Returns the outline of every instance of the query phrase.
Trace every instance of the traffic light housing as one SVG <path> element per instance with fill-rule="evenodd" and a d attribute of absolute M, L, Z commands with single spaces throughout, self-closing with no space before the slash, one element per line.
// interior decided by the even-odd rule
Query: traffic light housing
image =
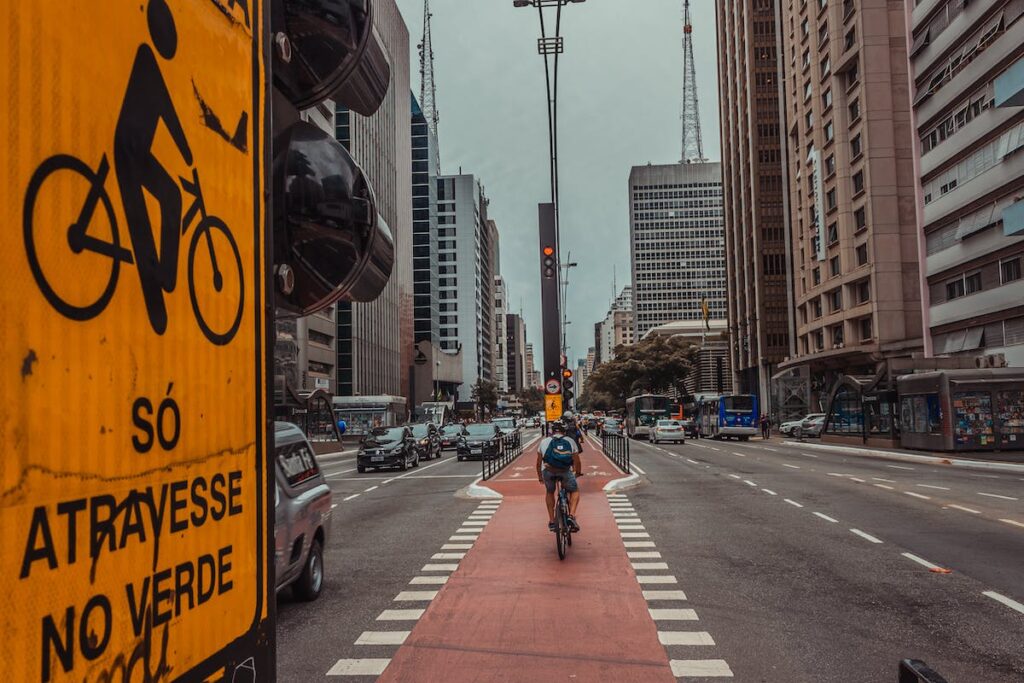
<path fill-rule="evenodd" d="M 544 245 L 542 248 L 542 277 L 546 279 L 551 279 L 556 277 L 557 271 L 557 261 L 553 245 Z"/>
<path fill-rule="evenodd" d="M 394 237 L 378 211 L 374 192 L 361 168 L 333 135 L 302 119 L 302 112 L 330 98 L 358 113 L 371 116 L 384 101 L 390 82 L 390 69 L 384 48 L 373 29 L 373 3 L 369 0 L 273 0 L 271 7 L 272 49 L 271 77 L 274 88 L 271 102 L 273 170 L 271 185 L 276 304 L 281 311 L 303 316 L 327 308 L 338 300 L 371 301 L 380 294 L 391 275 L 395 258 Z"/>

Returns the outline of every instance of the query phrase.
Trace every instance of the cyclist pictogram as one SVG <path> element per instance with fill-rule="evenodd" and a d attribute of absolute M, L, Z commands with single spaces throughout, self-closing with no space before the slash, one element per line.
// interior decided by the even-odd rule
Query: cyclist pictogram
<path fill-rule="evenodd" d="M 138 47 L 114 133 L 113 148 L 114 168 L 132 249 L 122 246 L 114 207 L 106 186 L 112 165 L 104 153 L 95 168 L 75 156 L 60 153 L 44 160 L 32 175 L 25 194 L 23 217 L 25 249 L 35 281 L 48 302 L 63 316 L 83 322 L 101 314 L 115 293 L 122 263 L 136 266 L 150 323 L 157 334 L 166 332 L 168 317 L 164 294 L 176 290 L 180 241 L 196 221 L 188 248 L 187 275 L 192 310 L 203 334 L 214 344 L 227 345 L 239 330 L 244 304 L 244 274 L 236 240 L 223 220 L 207 213 L 198 171 L 153 48 L 164 60 L 172 60 L 177 50 L 177 36 L 173 16 L 164 0 L 149 0 L 147 22 L 153 46 L 143 43 Z M 86 189 L 80 211 L 66 229 L 66 240 L 41 239 L 40 231 L 65 228 L 35 221 L 42 191 L 49 183 L 60 189 L 53 194 L 64 198 L 69 185 L 73 193 Z M 182 158 L 191 170 L 191 179 L 174 179 L 151 150 L 160 123 L 165 126 Z M 146 194 L 158 202 L 159 252 L 146 203 Z M 81 295 L 81 280 L 96 276 L 104 283 L 100 292 Z M 182 190 L 193 198 L 191 204 L 182 216 Z M 74 256 L 77 269 L 63 267 Z M 59 247 L 63 254 L 44 253 Z M 107 228 L 100 224 L 105 216 Z"/>

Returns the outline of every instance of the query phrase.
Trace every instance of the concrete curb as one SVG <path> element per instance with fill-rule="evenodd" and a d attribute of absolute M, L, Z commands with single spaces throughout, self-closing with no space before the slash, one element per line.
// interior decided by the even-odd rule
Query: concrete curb
<path fill-rule="evenodd" d="M 1017 473 L 1024 472 L 1024 464 L 988 461 L 894 452 L 837 445 L 785 440 L 781 443 L 791 446 L 828 451 L 850 455 L 933 465 L 941 465 L 971 469 Z"/>
<path fill-rule="evenodd" d="M 457 497 L 473 499 L 503 499 L 504 496 L 498 492 L 486 486 L 480 484 L 481 479 L 478 479 L 467 486 L 456 492 Z"/>
<path fill-rule="evenodd" d="M 617 491 L 630 488 L 637 486 L 641 483 L 641 479 L 639 475 L 635 474 L 630 474 L 630 475 L 613 480 L 609 482 L 603 487 L 603 491 Z"/>

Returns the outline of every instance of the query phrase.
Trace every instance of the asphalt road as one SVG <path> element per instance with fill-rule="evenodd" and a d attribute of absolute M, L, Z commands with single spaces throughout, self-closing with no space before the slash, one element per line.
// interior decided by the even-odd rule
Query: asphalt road
<path fill-rule="evenodd" d="M 681 584 L 739 681 L 892 681 L 900 658 L 921 658 L 953 682 L 1024 681 L 1024 615 L 990 595 L 1024 601 L 1024 474 L 1005 474 L 840 455 L 774 442 L 701 441 L 677 445 L 632 444 L 632 462 L 644 471 L 647 483 L 629 494 L 660 554 L 679 572 Z"/>
<path fill-rule="evenodd" d="M 459 527 L 478 503 L 455 494 L 481 476 L 480 461 L 457 462 L 454 451 L 445 451 L 441 459 L 420 462 L 420 467 L 403 472 L 391 470 L 356 473 L 354 457 L 325 460 L 321 466 L 333 493 L 332 533 L 325 550 L 325 586 L 319 599 L 310 603 L 295 601 L 288 589 L 278 595 L 277 645 L 278 681 L 320 681 L 340 658 L 371 658 L 384 654 L 386 646 L 354 644 L 363 632 L 409 629 L 407 623 L 375 621 L 384 609 L 394 608 L 393 599 L 399 592 L 422 587 L 408 585 L 410 581 Z M 526 432 L 524 444 L 535 436 L 538 431 Z"/>
<path fill-rule="evenodd" d="M 952 683 L 1024 682 L 1024 548 L 1024 475 L 916 464 L 838 454 L 777 442 L 690 442 L 677 446 L 632 442 L 632 460 L 642 479 L 614 508 L 620 528 L 640 529 L 650 540 L 629 557 L 658 559 L 644 568 L 672 573 L 687 602 L 700 616 L 699 628 L 713 636 L 714 649 L 665 644 L 670 658 L 713 657 L 739 681 L 895 681 L 898 661 L 906 657 L 924 659 Z M 479 462 L 457 463 L 452 453 L 407 472 L 356 474 L 351 458 L 334 459 L 324 464 L 337 507 L 325 558 L 326 586 L 320 600 L 301 604 L 283 592 L 278 599 L 278 680 L 318 681 L 341 662 L 383 668 L 415 621 L 380 621 L 386 611 L 428 607 L 429 603 L 399 602 L 402 593 L 440 587 L 409 584 L 413 577 L 431 576 L 427 564 L 447 561 L 437 554 L 458 549 L 480 509 L 478 503 L 455 495 L 479 476 Z M 617 539 L 608 540 L 608 552 L 625 552 Z M 357 644 L 369 632 L 380 644 Z M 581 586 L 579 600 L 597 599 Z"/>

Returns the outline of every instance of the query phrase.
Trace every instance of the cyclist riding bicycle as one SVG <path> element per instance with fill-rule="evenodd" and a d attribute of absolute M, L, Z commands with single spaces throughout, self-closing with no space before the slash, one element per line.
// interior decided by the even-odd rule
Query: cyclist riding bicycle
<path fill-rule="evenodd" d="M 551 435 L 541 441 L 538 448 L 536 465 L 538 481 L 544 483 L 546 490 L 546 504 L 549 517 L 549 530 L 555 531 L 556 527 L 554 514 L 556 481 L 561 481 L 563 488 L 569 493 L 570 507 L 568 521 L 571 531 L 579 531 L 580 528 L 576 520 L 576 511 L 579 503 L 580 495 L 576 477 L 582 476 L 582 469 L 579 444 L 567 435 L 566 425 L 559 420 L 551 424 Z"/>

